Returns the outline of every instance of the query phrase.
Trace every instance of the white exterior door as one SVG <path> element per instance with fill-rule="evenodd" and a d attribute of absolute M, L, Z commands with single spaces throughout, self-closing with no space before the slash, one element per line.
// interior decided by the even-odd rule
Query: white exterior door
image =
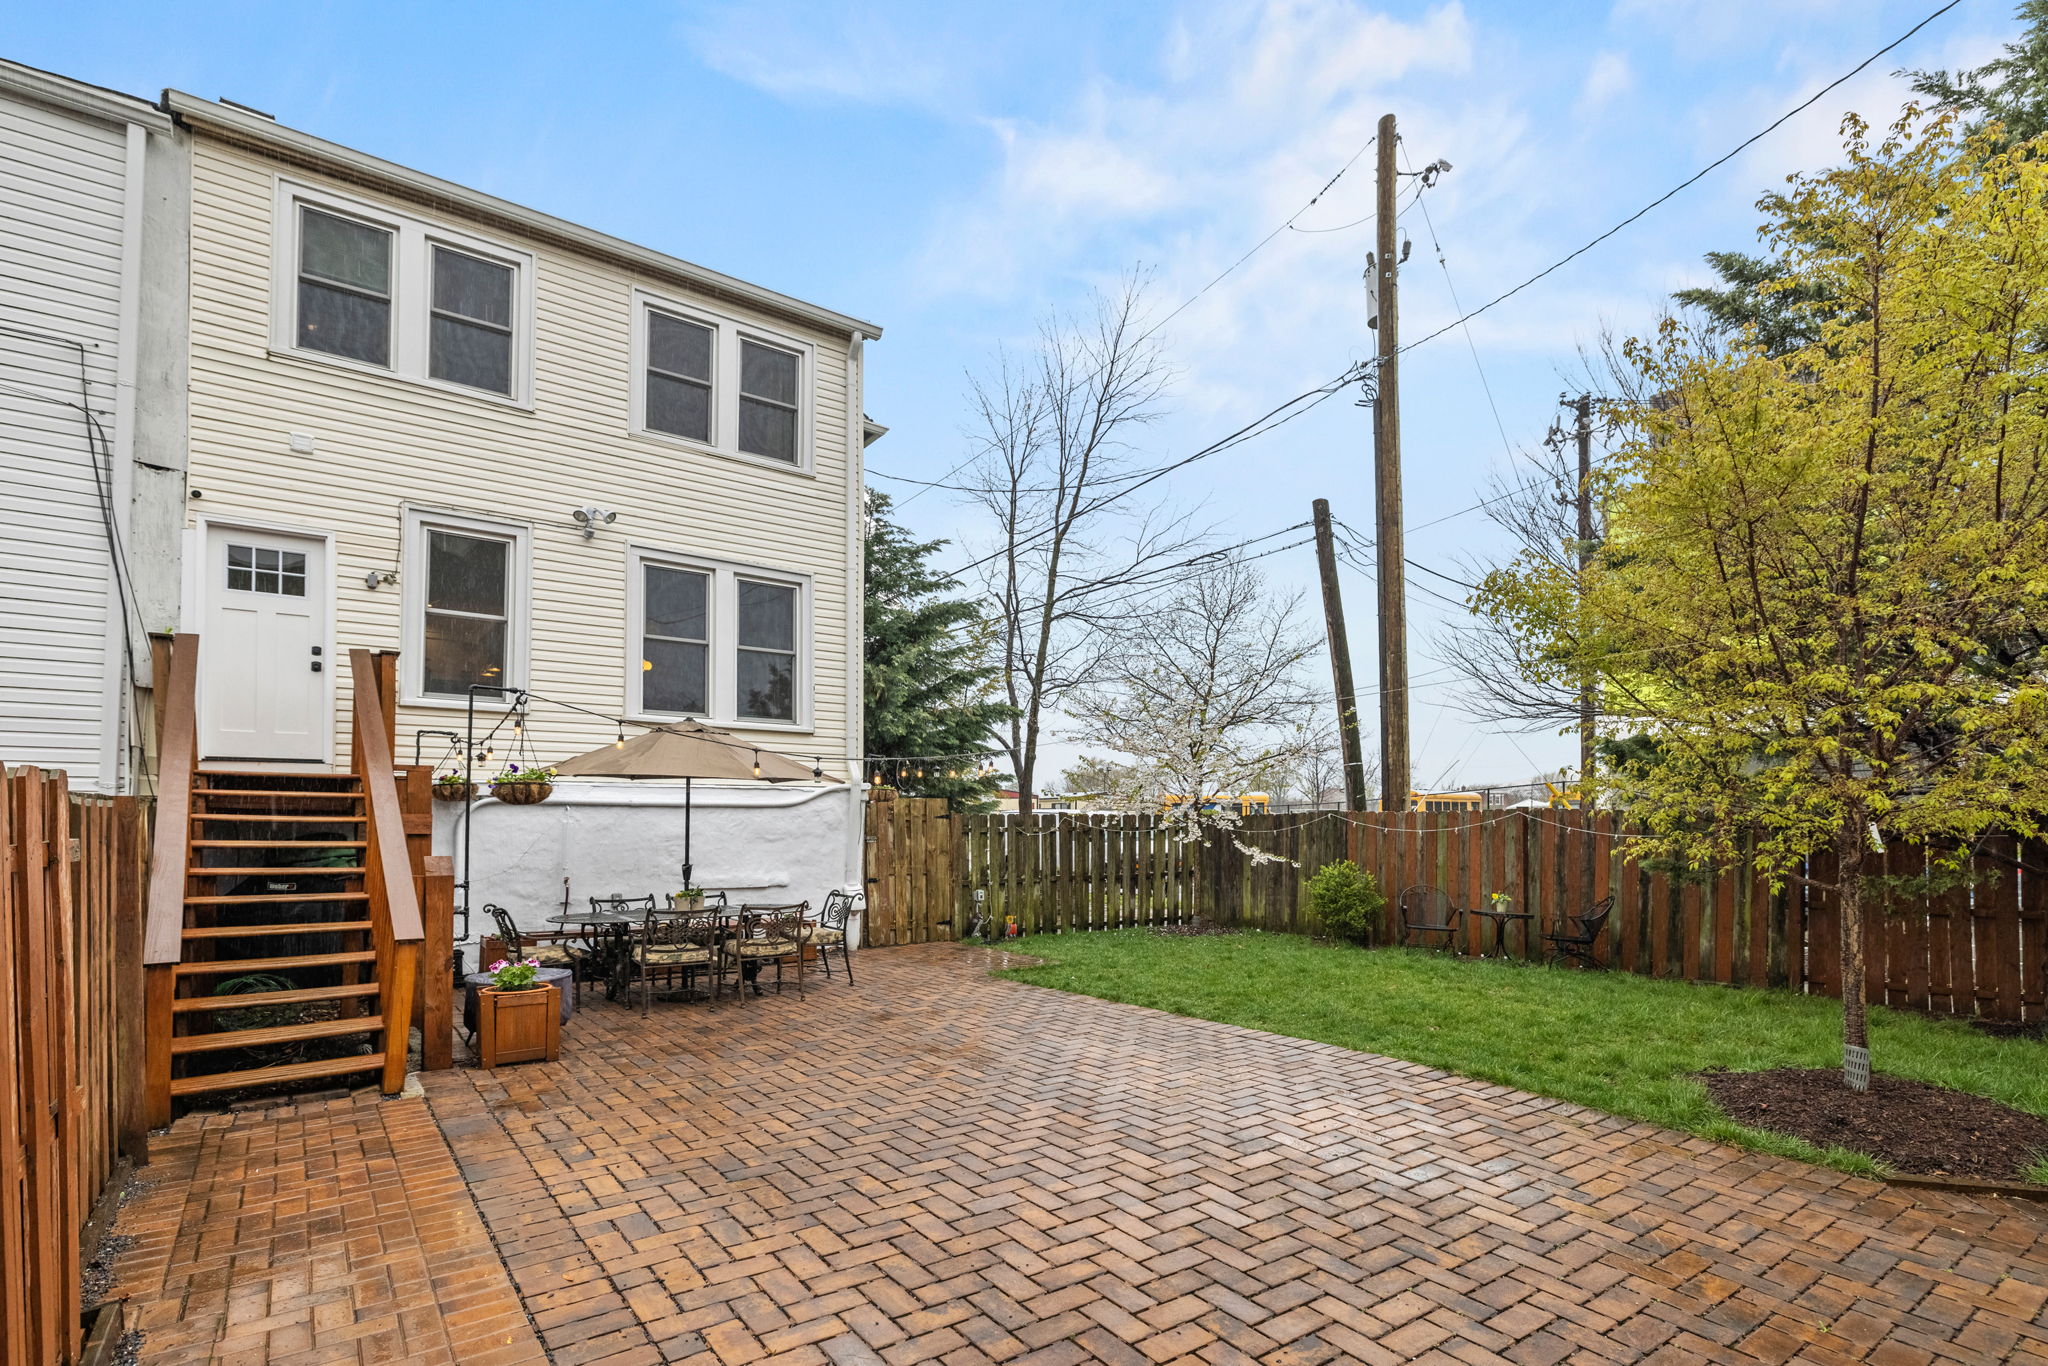
<path fill-rule="evenodd" d="M 202 760 L 323 763 L 328 757 L 329 658 L 327 612 L 330 595 L 325 543 L 318 539 L 213 526 L 208 530 L 201 643 L 200 734 Z"/>

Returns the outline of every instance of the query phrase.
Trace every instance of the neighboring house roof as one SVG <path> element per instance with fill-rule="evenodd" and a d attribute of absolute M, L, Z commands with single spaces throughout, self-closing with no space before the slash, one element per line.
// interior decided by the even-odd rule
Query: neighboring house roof
<path fill-rule="evenodd" d="M 863 447 L 873 444 L 888 432 L 889 428 L 876 422 L 871 416 L 863 414 Z"/>
<path fill-rule="evenodd" d="M 778 313 L 826 331 L 874 340 L 882 335 L 878 326 L 568 221 L 284 126 L 268 116 L 173 90 L 164 91 L 163 108 L 182 121 L 289 162 L 343 176 L 406 198 L 429 202 L 501 224 L 570 249 L 616 261 L 628 269 L 677 281 L 693 289 Z"/>
<path fill-rule="evenodd" d="M 170 119 L 148 101 L 125 93 L 94 85 L 0 58 L 0 90 L 114 123 L 132 122 L 164 132 L 170 131 Z"/>

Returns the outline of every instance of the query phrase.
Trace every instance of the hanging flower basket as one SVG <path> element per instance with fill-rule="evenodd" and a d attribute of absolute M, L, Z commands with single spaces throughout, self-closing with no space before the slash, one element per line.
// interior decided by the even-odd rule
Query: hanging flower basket
<path fill-rule="evenodd" d="M 535 804 L 545 800 L 552 792 L 556 771 L 552 768 L 530 768 L 522 769 L 514 767 L 491 781 L 491 795 L 500 801 L 511 804 Z"/>
<path fill-rule="evenodd" d="M 437 781 L 432 786 L 432 793 L 434 800 L 445 802 L 467 802 L 475 798 L 476 788 L 475 782 L 455 781 Z"/>

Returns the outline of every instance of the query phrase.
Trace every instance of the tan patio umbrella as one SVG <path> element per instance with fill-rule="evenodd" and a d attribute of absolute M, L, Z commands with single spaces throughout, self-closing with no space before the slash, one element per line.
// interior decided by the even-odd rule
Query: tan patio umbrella
<path fill-rule="evenodd" d="M 822 776 L 817 769 L 769 750 L 761 749 L 729 733 L 688 720 L 649 729 L 636 737 L 582 754 L 555 765 L 558 776 L 639 779 L 682 779 L 685 784 L 685 847 L 682 871 L 685 885 L 694 885 L 691 849 L 691 823 L 694 780 L 699 778 L 781 782 L 811 780 Z"/>

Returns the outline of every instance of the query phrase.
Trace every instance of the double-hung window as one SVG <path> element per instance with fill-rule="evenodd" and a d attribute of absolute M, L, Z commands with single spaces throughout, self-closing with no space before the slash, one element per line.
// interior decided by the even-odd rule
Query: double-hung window
<path fill-rule="evenodd" d="M 632 617 L 628 666 L 629 703 L 637 715 L 702 717 L 730 723 L 802 728 L 808 724 L 805 676 L 809 637 L 808 581 L 802 576 L 652 551 L 634 550 L 628 599 Z"/>
<path fill-rule="evenodd" d="M 526 528 L 516 524 L 414 510 L 407 514 L 404 583 L 406 690 L 415 701 L 468 701 L 472 685 L 487 685 L 475 695 L 480 705 L 496 705 L 501 698 L 495 689 L 523 687 L 528 564 Z"/>
<path fill-rule="evenodd" d="M 403 213 L 281 180 L 278 189 L 273 345 L 278 350 L 385 372 L 400 378 L 519 403 L 530 403 L 533 270 L 530 254 Z"/>
<path fill-rule="evenodd" d="M 634 408 L 631 429 L 637 435 L 680 441 L 719 454 L 805 471 L 810 467 L 809 387 L 814 370 L 814 352 L 808 344 L 762 331 L 674 301 L 636 291 Z"/>

